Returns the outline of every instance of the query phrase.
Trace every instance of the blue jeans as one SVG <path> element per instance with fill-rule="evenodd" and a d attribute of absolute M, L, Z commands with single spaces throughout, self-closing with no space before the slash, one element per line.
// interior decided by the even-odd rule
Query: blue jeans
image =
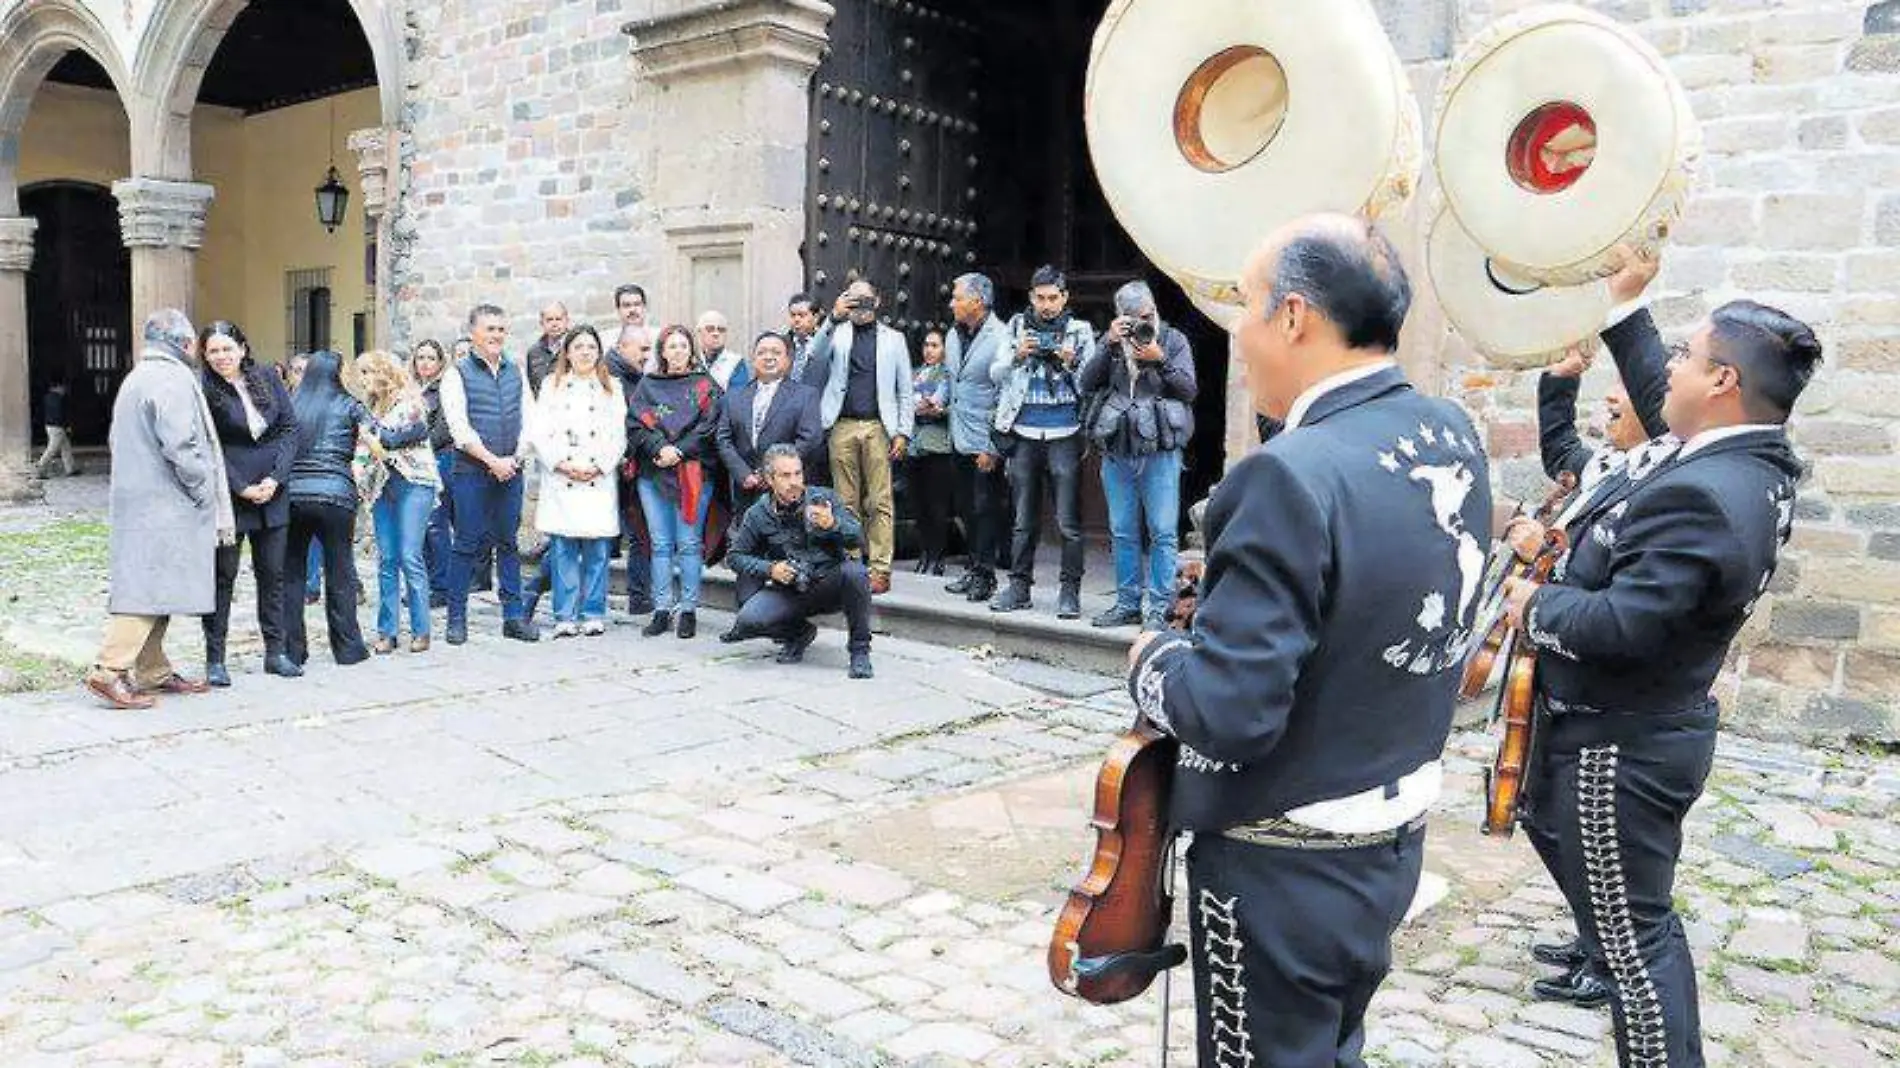
<path fill-rule="evenodd" d="M 703 563 L 702 550 L 704 527 L 711 498 L 711 484 L 702 487 L 697 516 L 686 517 L 677 503 L 667 497 L 656 480 L 643 475 L 638 481 L 638 493 L 647 523 L 651 549 L 651 592 L 656 612 L 697 611 Z M 677 597 L 673 581 L 676 565 L 679 578 Z"/>
<path fill-rule="evenodd" d="M 424 544 L 424 553 L 428 568 L 429 584 L 432 594 L 447 595 L 452 542 L 452 497 L 447 488 L 451 483 L 455 456 L 452 449 L 445 449 L 437 454 L 437 467 L 444 489 L 430 514 Z"/>
<path fill-rule="evenodd" d="M 323 558 L 320 544 L 312 542 L 306 561 L 307 575 L 305 590 L 307 599 L 313 599 L 321 596 L 323 579 L 322 570 Z"/>
<path fill-rule="evenodd" d="M 572 623 L 586 621 L 604 621 L 607 613 L 608 557 L 613 539 L 551 536 L 544 569 L 552 570 L 553 615 L 556 623 Z"/>
<path fill-rule="evenodd" d="M 497 563 L 499 595 L 506 621 L 521 620 L 526 614 L 521 592 L 521 571 L 517 536 L 523 505 L 523 481 L 519 476 L 505 483 L 496 480 L 486 470 L 459 463 L 451 478 L 455 525 L 451 562 L 448 622 L 451 627 L 466 627 L 468 594 L 476 561 L 486 551 L 493 551 Z"/>
<path fill-rule="evenodd" d="M 1147 561 L 1150 611 L 1164 611 L 1172 600 L 1177 559 L 1181 457 L 1179 450 L 1156 453 L 1141 457 L 1105 456 L 1102 465 L 1102 478 L 1109 516 L 1117 582 L 1117 607 L 1140 610 L 1142 603 L 1142 544 L 1144 523 L 1150 547 Z"/>
<path fill-rule="evenodd" d="M 378 636 L 393 641 L 399 634 L 399 608 L 406 596 L 412 638 L 430 635 L 428 574 L 424 558 L 424 547 L 430 516 L 436 501 L 436 487 L 412 482 L 393 472 L 371 510 L 379 556 L 379 598 L 377 622 Z"/>

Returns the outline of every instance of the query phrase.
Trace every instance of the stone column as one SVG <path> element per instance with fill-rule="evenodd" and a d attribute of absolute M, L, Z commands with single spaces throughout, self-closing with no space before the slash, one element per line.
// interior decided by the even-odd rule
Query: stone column
<path fill-rule="evenodd" d="M 134 177 L 115 182 L 111 189 L 119 203 L 122 238 L 132 255 L 132 320 L 135 331 L 150 313 L 164 307 L 178 308 L 190 316 L 195 298 L 195 256 L 203 241 L 206 215 L 216 189 L 206 184 L 151 178 Z"/>
<path fill-rule="evenodd" d="M 400 176 L 400 156 L 403 134 L 399 128 L 376 127 L 352 131 L 346 141 L 348 149 L 357 155 L 363 210 L 375 236 L 375 284 L 372 299 L 375 347 L 387 349 L 397 340 L 391 337 L 393 301 L 391 272 L 391 204 L 393 189 L 392 175 Z"/>
<path fill-rule="evenodd" d="M 40 487 L 31 470 L 29 453 L 31 440 L 27 322 L 25 291 L 26 275 L 32 264 L 37 220 L 30 217 L 0 218 L 0 501 L 13 502 L 39 497 Z"/>
<path fill-rule="evenodd" d="M 633 38 L 632 53 L 654 91 L 640 94 L 651 110 L 646 128 L 658 131 L 691 131 L 691 135 L 654 138 L 649 200 L 658 210 L 665 243 L 662 293 L 656 295 L 657 305 L 687 319 L 718 294 L 744 294 L 739 306 L 727 306 L 736 338 L 782 324 L 784 298 L 803 288 L 804 270 L 800 247 L 804 237 L 810 82 L 826 43 L 832 5 L 818 0 L 684 0 L 670 12 L 632 22 L 623 29 Z"/>

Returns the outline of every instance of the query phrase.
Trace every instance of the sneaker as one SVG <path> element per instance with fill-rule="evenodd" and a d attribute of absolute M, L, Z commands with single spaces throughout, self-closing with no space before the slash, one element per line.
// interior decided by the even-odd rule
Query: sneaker
<path fill-rule="evenodd" d="M 696 612 L 688 610 L 679 612 L 677 616 L 677 636 L 684 640 L 695 638 L 697 632 L 696 627 Z"/>
<path fill-rule="evenodd" d="M 671 628 L 671 613 L 667 611 L 657 610 L 653 614 L 649 622 L 642 630 L 643 635 L 647 637 L 657 637 Z"/>
<path fill-rule="evenodd" d="M 552 638 L 557 640 L 577 636 L 580 632 L 577 624 L 569 622 L 557 623 L 552 632 Z"/>
<path fill-rule="evenodd" d="M 1141 609 L 1118 604 L 1091 619 L 1091 625 L 1096 628 L 1110 628 L 1140 624 L 1143 620 Z"/>
<path fill-rule="evenodd" d="M 1012 580 L 1009 585 L 992 600 L 989 607 L 992 612 L 1004 613 L 1025 610 L 1033 607 L 1028 583 Z"/>
<path fill-rule="evenodd" d="M 527 620 L 510 620 L 504 622 L 503 633 L 504 637 L 518 641 L 531 643 L 539 641 L 539 631 L 533 623 Z"/>
<path fill-rule="evenodd" d="M 603 621 L 599 620 L 588 620 L 581 625 L 581 633 L 588 637 L 602 636 L 605 632 L 605 625 Z"/>
<path fill-rule="evenodd" d="M 1065 620 L 1080 619 L 1081 612 L 1078 586 L 1064 583 L 1061 588 L 1058 599 L 1057 618 Z"/>
<path fill-rule="evenodd" d="M 449 624 L 445 631 L 445 640 L 449 645 L 458 646 L 466 644 L 468 637 L 466 624 Z"/>

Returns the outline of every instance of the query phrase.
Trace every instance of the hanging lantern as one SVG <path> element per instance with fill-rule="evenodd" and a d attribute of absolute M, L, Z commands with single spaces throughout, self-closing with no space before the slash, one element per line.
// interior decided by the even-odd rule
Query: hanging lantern
<path fill-rule="evenodd" d="M 350 192 L 340 181 L 337 169 L 331 165 L 324 183 L 315 189 L 316 206 L 319 222 L 330 232 L 334 233 L 344 219 Z"/>

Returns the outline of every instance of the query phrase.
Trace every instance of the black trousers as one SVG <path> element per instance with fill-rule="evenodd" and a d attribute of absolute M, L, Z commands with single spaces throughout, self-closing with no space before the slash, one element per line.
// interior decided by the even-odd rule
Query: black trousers
<path fill-rule="evenodd" d="M 1608 973 L 1599 950 L 1579 918 L 1587 906 L 1581 887 L 1568 885 L 1563 873 L 1560 830 L 1553 817 L 1555 802 L 1548 796 L 1549 778 L 1548 766 L 1544 766 L 1530 782 L 1523 800 L 1520 824 L 1545 870 L 1563 894 L 1577 931 L 1579 943 L 1588 955 L 1591 973 L 1608 982 Z M 1546 732 L 1539 740 L 1541 745 L 1547 746 L 1548 718 L 1539 730 Z M 1534 757 L 1542 761 L 1542 748 Z"/>
<path fill-rule="evenodd" d="M 309 658 L 303 603 L 310 543 L 314 539 L 321 547 L 325 584 L 325 610 L 331 650 L 337 664 L 352 664 L 367 659 L 368 653 L 363 641 L 356 613 L 358 580 L 353 554 L 355 510 L 333 504 L 292 501 L 283 586 L 284 626 L 284 652 L 300 666 Z"/>
<path fill-rule="evenodd" d="M 1197 1017 L 1197 1064 L 1203 1068 L 1363 1068 L 1364 1017 L 1368 1004 L 1391 967 L 1391 938 L 1412 901 L 1422 869 L 1424 830 L 1402 831 L 1394 843 L 1335 851 L 1260 846 L 1210 834 L 1196 836 L 1188 852 L 1188 908 Z"/>
<path fill-rule="evenodd" d="M 1000 459 L 990 472 L 978 469 L 974 456 L 958 455 L 957 504 L 968 544 L 970 570 L 983 576 L 993 576 L 998 569 L 1007 570 L 1011 565 L 1010 539 L 1004 535 L 1011 529 L 1011 503 L 1005 463 Z"/>
<path fill-rule="evenodd" d="M 1080 485 L 1083 436 L 1079 433 L 1052 442 L 1018 438 L 1007 464 L 1014 514 L 1010 574 L 1012 581 L 1033 585 L 1036 552 L 1040 541 L 1043 491 L 1046 484 L 1053 494 L 1057 524 L 1061 539 L 1060 582 L 1065 586 L 1080 584 L 1083 574 L 1085 549 L 1080 520 Z"/>
<path fill-rule="evenodd" d="M 290 534 L 287 526 L 238 532 L 236 544 L 217 547 L 215 562 L 216 587 L 214 613 L 203 618 L 207 664 L 222 664 L 225 660 L 233 594 L 239 570 L 241 548 L 244 542 L 249 541 L 257 602 L 257 615 L 267 657 L 284 651 L 284 614 L 286 551 Z M 300 613 L 303 593 L 300 588 L 295 591 Z"/>
<path fill-rule="evenodd" d="M 1694 962 L 1672 896 L 1685 816 L 1702 792 L 1713 763 L 1718 709 L 1712 699 L 1700 707 L 1663 715 L 1566 714 L 1554 717 L 1546 731 L 1538 802 L 1557 835 L 1560 887 L 1574 906 L 1585 943 L 1601 954 L 1614 994 L 1612 1005 L 1617 1055 L 1624 1068 L 1703 1068 Z"/>
<path fill-rule="evenodd" d="M 741 576 L 734 587 L 741 604 L 733 627 L 743 637 L 767 637 L 780 641 L 796 636 L 804 623 L 813 616 L 842 611 L 847 619 L 849 652 L 868 652 L 871 646 L 869 573 L 863 561 L 850 558 L 837 569 L 817 577 L 803 593 L 773 584 L 767 584 Z"/>
<path fill-rule="evenodd" d="M 915 520 L 922 554 L 928 558 L 941 558 L 947 547 L 950 521 L 958 499 L 957 484 L 960 477 L 957 457 L 950 453 L 916 454 L 910 460 L 909 501 L 916 510 Z"/>

